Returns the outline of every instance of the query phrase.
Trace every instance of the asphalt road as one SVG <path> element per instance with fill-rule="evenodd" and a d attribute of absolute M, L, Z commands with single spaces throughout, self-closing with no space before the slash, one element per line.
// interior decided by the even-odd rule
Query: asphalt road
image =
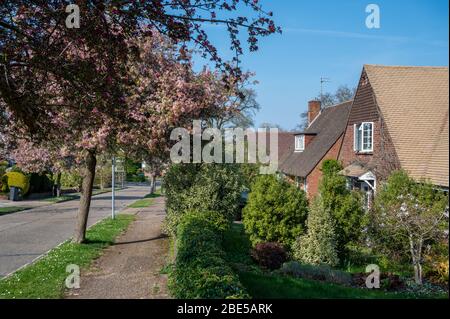
<path fill-rule="evenodd" d="M 72 237 L 76 223 L 76 218 L 78 207 L 78 200 L 73 200 L 65 202 L 0 216 L 0 278 L 7 275 L 32 261 L 64 241 Z M 92 198 L 88 226 L 89 226 L 106 217 L 111 216 L 111 193 L 103 193 Z M 116 210 L 119 211 L 149 193 L 149 185 L 143 186 L 135 185 L 116 192 Z"/>

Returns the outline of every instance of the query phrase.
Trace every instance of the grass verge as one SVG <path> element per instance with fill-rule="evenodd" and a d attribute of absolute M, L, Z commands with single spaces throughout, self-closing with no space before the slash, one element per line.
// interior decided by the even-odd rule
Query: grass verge
<path fill-rule="evenodd" d="M 0 216 L 4 215 L 21 211 L 29 209 L 28 207 L 20 207 L 14 206 L 10 206 L 8 207 L 0 207 Z"/>
<path fill-rule="evenodd" d="M 273 299 L 328 299 L 332 298 L 349 299 L 400 299 L 423 298 L 448 298 L 448 295 L 420 295 L 405 293 L 388 292 L 381 290 L 373 290 L 349 287 L 325 282 L 287 276 L 272 272 L 263 271 L 254 263 L 249 254 L 251 246 L 242 225 L 234 224 L 230 230 L 226 233 L 224 241 L 224 249 L 226 253 L 228 262 L 232 264 L 239 276 L 239 279 L 251 296 L 256 299 L 272 298 Z"/>
<path fill-rule="evenodd" d="M 69 275 L 66 271 L 67 265 L 72 264 L 78 265 L 81 269 L 89 266 L 93 260 L 101 255 L 103 249 L 114 243 L 114 239 L 122 232 L 127 229 L 128 225 L 134 220 L 134 215 L 129 215 L 121 214 L 114 220 L 108 218 L 91 227 L 87 232 L 87 239 L 85 244 L 75 244 L 68 241 L 50 251 L 47 255 L 43 257 L 36 262 L 18 271 L 9 277 L 4 279 L 0 280 L 0 299 L 12 299 L 43 298 L 48 299 L 53 298 L 62 298 L 65 290 L 64 286 L 65 278 Z"/>
<path fill-rule="evenodd" d="M 66 195 L 62 195 L 58 197 L 51 197 L 43 199 L 43 201 L 49 202 L 52 203 L 59 203 L 76 199 L 80 199 L 80 195 L 76 194 L 68 194 Z"/>
<path fill-rule="evenodd" d="M 139 199 L 127 207 L 132 208 L 144 208 L 149 206 L 153 204 L 154 203 L 153 198 L 157 198 L 162 196 L 161 195 L 157 193 L 152 193 L 154 194 L 147 194 L 143 199 Z"/>
<path fill-rule="evenodd" d="M 80 197 L 80 193 L 73 193 L 69 194 L 66 194 L 59 197 L 50 197 L 42 199 L 44 201 L 54 203 L 59 203 L 72 200 L 79 199 Z M 98 189 L 94 189 L 92 195 L 93 196 L 94 196 L 106 193 L 111 192 L 112 188 L 106 188 L 102 190 Z M 115 188 L 116 191 L 123 189 L 124 188 Z"/>

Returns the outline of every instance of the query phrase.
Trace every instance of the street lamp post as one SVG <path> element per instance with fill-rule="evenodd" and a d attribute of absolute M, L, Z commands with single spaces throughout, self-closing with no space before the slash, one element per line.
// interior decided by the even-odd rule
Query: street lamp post
<path fill-rule="evenodd" d="M 112 157 L 112 219 L 115 219 L 115 157 Z"/>

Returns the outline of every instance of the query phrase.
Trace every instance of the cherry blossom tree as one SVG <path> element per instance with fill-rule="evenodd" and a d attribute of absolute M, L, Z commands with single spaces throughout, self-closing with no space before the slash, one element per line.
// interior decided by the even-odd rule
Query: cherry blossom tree
<path fill-rule="evenodd" d="M 145 148 L 151 153 L 163 152 L 168 146 L 168 134 L 173 127 L 186 125 L 191 119 L 206 116 L 217 108 L 217 97 L 210 70 L 195 75 L 187 55 L 189 43 L 195 44 L 204 56 L 209 56 L 224 73 L 223 82 L 231 83 L 242 76 L 238 63 L 243 50 L 238 36 L 240 27 L 247 30 L 250 51 L 257 50 L 258 38 L 280 31 L 270 18 L 272 14 L 263 10 L 257 0 L 220 0 L 86 1 L 77 1 L 81 15 L 81 26 L 78 30 L 65 27 L 67 1 L 19 1 L 5 0 L 0 8 L 0 121 L 5 124 L 0 127 L 0 134 L 9 134 L 16 139 L 23 139 L 38 148 L 46 148 L 57 157 L 70 155 L 83 172 L 82 193 L 74 242 L 84 241 L 95 172 L 96 155 L 106 152 L 114 152 L 123 147 L 137 153 L 136 149 Z M 230 63 L 223 61 L 204 30 L 204 23 L 225 24 L 236 56 Z M 150 52 L 157 52 L 163 50 L 160 54 L 149 55 L 152 63 L 138 66 L 134 62 Z M 254 17 L 243 17 L 236 15 L 240 6 L 251 7 Z M 171 49 L 162 41 L 163 37 L 171 40 Z"/>

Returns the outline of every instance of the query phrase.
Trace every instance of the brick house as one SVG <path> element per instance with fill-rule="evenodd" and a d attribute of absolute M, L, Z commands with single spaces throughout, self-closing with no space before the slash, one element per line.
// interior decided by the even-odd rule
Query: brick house
<path fill-rule="evenodd" d="M 415 179 L 427 179 L 440 188 L 448 190 L 449 180 L 449 130 L 449 106 L 448 67 L 413 67 L 364 65 L 348 120 L 338 158 L 345 167 L 341 173 L 348 177 L 349 187 L 366 191 L 368 204 L 376 191 L 377 185 L 385 180 L 394 169 L 404 169 Z"/>
<path fill-rule="evenodd" d="M 301 188 L 307 193 L 308 198 L 314 197 L 317 193 L 320 180 L 322 176 L 321 167 L 324 160 L 331 159 L 337 159 L 342 142 L 351 106 L 351 101 L 322 109 L 319 101 L 310 101 L 308 104 L 308 127 L 302 132 L 293 133 L 294 138 L 287 153 L 280 162 L 279 170 L 288 180 L 294 183 Z"/>

